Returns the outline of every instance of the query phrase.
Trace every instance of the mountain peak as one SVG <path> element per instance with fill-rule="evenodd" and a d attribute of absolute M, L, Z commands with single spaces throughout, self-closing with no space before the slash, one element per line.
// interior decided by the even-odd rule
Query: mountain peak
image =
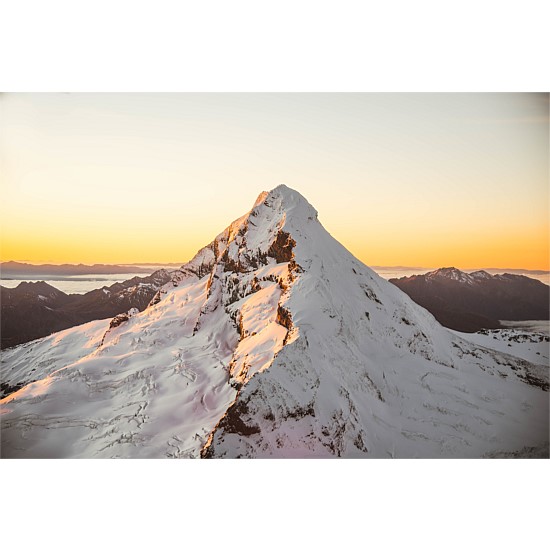
<path fill-rule="evenodd" d="M 288 201 L 299 202 L 308 202 L 302 194 L 284 184 L 279 184 L 268 193 L 268 195 L 273 196 L 279 196 L 283 198 Z"/>
<path fill-rule="evenodd" d="M 428 279 L 448 279 L 460 282 L 467 283 L 472 283 L 472 278 L 466 273 L 454 267 L 443 267 L 428 273 L 424 276 Z"/>
<path fill-rule="evenodd" d="M 52 286 L 44 281 L 21 281 L 13 290 L 20 292 L 32 293 L 37 295 L 46 293 L 59 295 L 63 295 L 64 293 L 56 288 Z"/>
<path fill-rule="evenodd" d="M 303 198 L 301 194 L 293 189 L 289 187 L 285 184 L 281 183 L 269 192 L 272 193 L 276 191 L 280 193 L 285 193 L 283 194 L 291 195 L 293 194 L 298 195 Z"/>
<path fill-rule="evenodd" d="M 484 270 L 478 270 L 473 272 L 472 273 L 471 271 L 470 276 L 475 278 L 478 279 L 492 279 L 492 275 L 491 275 L 487 272 Z"/>
<path fill-rule="evenodd" d="M 300 219 L 304 221 L 317 219 L 318 213 L 316 209 L 310 204 L 304 196 L 297 191 L 288 187 L 284 184 L 280 184 L 269 192 L 266 196 L 263 204 L 284 213 L 286 218 L 292 217 L 296 221 Z"/>
<path fill-rule="evenodd" d="M 445 267 L 439 268 L 430 273 L 440 275 L 448 275 L 462 273 L 460 270 L 455 267 L 450 266 L 452 267 Z"/>

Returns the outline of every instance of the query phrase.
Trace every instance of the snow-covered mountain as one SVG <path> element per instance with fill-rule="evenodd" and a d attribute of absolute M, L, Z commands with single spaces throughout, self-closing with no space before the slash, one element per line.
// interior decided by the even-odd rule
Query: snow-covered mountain
<path fill-rule="evenodd" d="M 457 457 L 548 455 L 548 367 L 471 343 L 439 325 L 433 316 L 350 254 L 319 223 L 316 210 L 297 191 L 281 186 L 259 196 L 252 209 L 205 247 L 160 290 L 145 311 L 94 322 L 3 352 L 2 381 L 17 391 L 0 401 L 2 416 L 2 457 Z"/>

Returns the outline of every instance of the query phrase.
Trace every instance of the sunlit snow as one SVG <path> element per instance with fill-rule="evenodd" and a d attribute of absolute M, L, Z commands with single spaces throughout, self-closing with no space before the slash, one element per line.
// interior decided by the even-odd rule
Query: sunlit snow
<path fill-rule="evenodd" d="M 2 352 L 2 381 L 12 388 L 22 387 L 2 400 L 2 457 L 479 457 L 503 452 L 520 453 L 533 448 L 548 452 L 548 356 L 536 356 L 537 350 L 520 351 L 487 335 L 476 337 L 451 332 L 439 325 L 431 314 L 411 301 L 403 292 L 377 275 L 332 238 L 317 219 L 317 212 L 300 194 L 284 186 L 260 195 L 252 210 L 231 225 L 175 274 L 172 281 L 163 287 L 145 311 L 117 319 L 90 323 Z"/>

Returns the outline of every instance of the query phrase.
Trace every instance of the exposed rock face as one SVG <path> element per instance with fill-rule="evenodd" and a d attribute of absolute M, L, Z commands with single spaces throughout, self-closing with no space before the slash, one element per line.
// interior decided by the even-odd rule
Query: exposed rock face
<path fill-rule="evenodd" d="M 123 323 L 127 321 L 128 321 L 129 317 L 128 314 L 124 313 L 123 314 L 119 314 L 114 317 L 111 321 L 109 327 L 110 329 L 115 328 L 119 326 Z"/>
<path fill-rule="evenodd" d="M 279 304 L 277 311 L 277 321 L 280 325 L 285 327 L 290 331 L 293 327 L 292 321 L 292 317 L 290 313 L 287 309 L 280 305 Z"/>
<path fill-rule="evenodd" d="M 270 247 L 267 254 L 279 263 L 290 262 L 293 258 L 293 249 L 296 245 L 296 241 L 287 233 L 283 231 L 278 231 L 276 240 L 275 240 Z"/>

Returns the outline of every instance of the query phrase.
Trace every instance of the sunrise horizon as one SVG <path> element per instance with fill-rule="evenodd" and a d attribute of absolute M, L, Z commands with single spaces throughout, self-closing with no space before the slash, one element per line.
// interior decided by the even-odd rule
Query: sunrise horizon
<path fill-rule="evenodd" d="M 326 229 L 363 263 L 371 267 L 390 267 L 414 269 L 436 269 L 442 267 L 453 267 L 468 271 L 478 269 L 509 269 L 546 272 L 550 271 L 550 262 L 548 252 L 548 245 L 543 238 L 549 231 L 542 230 L 538 233 L 539 239 L 533 238 L 527 244 L 525 235 L 510 235 L 504 240 L 501 235 L 493 236 L 492 245 L 475 246 L 469 241 L 456 242 L 453 246 L 446 242 L 433 243 L 434 248 L 446 248 L 450 250 L 439 257 L 434 257 L 424 243 L 419 249 L 412 252 L 399 249 L 392 253 L 386 250 L 382 255 L 370 255 L 361 244 L 353 241 L 346 242 L 346 237 L 336 237 L 325 224 Z M 42 242 L 35 235 L 31 241 L 15 245 L 15 251 L 10 254 L 12 244 L 3 242 L 0 251 L 0 259 L 2 263 L 12 261 L 36 265 L 47 264 L 60 265 L 64 264 L 145 265 L 182 265 L 190 261 L 198 251 L 213 241 L 213 239 L 236 219 L 226 220 L 226 225 L 213 234 L 205 235 L 201 241 L 199 236 L 186 243 L 177 239 L 169 243 L 174 249 L 187 251 L 179 256 L 172 256 L 162 261 L 147 252 L 139 251 L 142 255 L 127 256 L 115 249 L 105 256 L 103 250 L 96 256 L 89 253 L 96 243 L 92 241 L 86 243 L 86 253 L 80 244 L 64 243 L 62 237 L 55 247 Z M 518 255 L 515 261 L 509 254 L 503 255 L 503 244 L 507 249 L 515 246 Z M 410 235 L 403 235 L 404 241 L 402 249 L 410 242 Z M 545 247 L 546 252 L 540 260 L 536 258 Z M 27 251 L 24 256 L 16 252 L 25 248 L 25 243 Z M 120 249 L 128 249 L 130 243 L 126 242 Z M 382 238 L 378 246 L 383 248 L 385 243 Z M 184 256 L 183 261 L 176 259 Z M 322 224 L 322 215 L 318 215 Z M 134 243 L 141 249 L 140 243 Z M 117 243 L 110 242 L 111 247 Z M 64 244 L 68 247 L 63 249 Z"/>
<path fill-rule="evenodd" d="M 284 183 L 299 192 L 318 210 L 320 221 L 331 235 L 368 266 L 453 266 L 460 269 L 493 268 L 549 270 L 548 167 L 548 94 L 1 94 L 0 108 L 4 122 L 0 140 L 3 167 L 0 259 L 35 263 L 84 263 L 125 264 L 188 261 L 231 223 L 249 210 L 258 194 Z"/>

